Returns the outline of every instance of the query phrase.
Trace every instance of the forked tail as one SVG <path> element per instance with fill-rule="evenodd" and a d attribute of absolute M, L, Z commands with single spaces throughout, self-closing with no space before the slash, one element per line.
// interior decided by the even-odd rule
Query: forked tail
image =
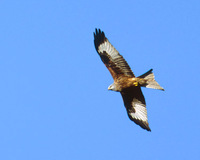
<path fill-rule="evenodd" d="M 144 86 L 144 87 L 156 89 L 163 90 L 164 92 L 164 90 L 156 81 L 154 77 L 154 75 L 152 71 L 154 70 L 152 69 L 151 69 L 142 75 L 137 78 L 142 78 L 146 80 L 147 80 L 145 85 Z"/>

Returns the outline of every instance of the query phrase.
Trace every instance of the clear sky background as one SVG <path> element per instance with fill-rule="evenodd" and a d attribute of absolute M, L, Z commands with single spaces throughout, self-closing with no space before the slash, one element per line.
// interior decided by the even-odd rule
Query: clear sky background
<path fill-rule="evenodd" d="M 0 159 L 5 160 L 100 160 L 104 159 L 115 160 L 129 159 L 142 160 L 158 160 L 181 159 L 186 160 L 191 159 L 200 160 L 200 95 L 199 91 L 200 71 L 200 0 L 174 0 L 164 1 L 158 0 L 144 1 L 134 0 L 124 1 L 108 0 L 104 1 L 80 0 L 76 1 L 62 0 L 53 1 L 47 0 L 37 1 L 17 0 L 19 1 L 0 0 L 0 7 L 0 145 Z M 153 67 L 158 83 L 165 88 L 165 92 L 146 88 L 142 89 L 146 99 L 149 123 L 152 132 L 148 132 L 129 120 L 120 93 L 108 91 L 107 87 L 114 81 L 96 52 L 93 43 L 93 33 L 96 27 L 103 30 L 110 41 L 126 60 L 137 77 Z"/>

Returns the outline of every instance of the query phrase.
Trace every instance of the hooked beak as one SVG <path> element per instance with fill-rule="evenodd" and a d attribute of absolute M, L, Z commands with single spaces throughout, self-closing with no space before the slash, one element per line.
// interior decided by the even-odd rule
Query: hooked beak
<path fill-rule="evenodd" d="M 111 90 L 111 87 L 109 85 L 108 90 Z"/>

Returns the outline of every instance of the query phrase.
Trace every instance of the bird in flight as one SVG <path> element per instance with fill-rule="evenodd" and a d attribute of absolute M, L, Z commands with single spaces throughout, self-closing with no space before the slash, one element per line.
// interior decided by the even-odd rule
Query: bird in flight
<path fill-rule="evenodd" d="M 120 92 L 122 96 L 124 104 L 128 114 L 129 118 L 142 128 L 148 130 L 146 131 L 151 131 L 148 121 L 147 116 L 147 112 L 145 99 L 141 90 L 141 87 L 151 88 L 165 91 L 164 90 L 154 79 L 154 75 L 151 69 L 145 73 L 138 77 L 137 76 L 136 78 L 131 69 L 126 61 L 113 46 L 108 40 L 105 36 L 104 32 L 99 29 L 96 29 L 94 33 L 94 42 L 95 48 L 99 55 L 101 59 L 111 74 L 114 80 L 114 83 L 109 86 L 108 89 L 113 91 Z"/>

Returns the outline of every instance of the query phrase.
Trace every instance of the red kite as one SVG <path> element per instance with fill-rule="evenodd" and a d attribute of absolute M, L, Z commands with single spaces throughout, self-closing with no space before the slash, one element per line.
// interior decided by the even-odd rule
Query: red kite
<path fill-rule="evenodd" d="M 152 69 L 142 75 L 136 78 L 131 69 L 126 61 L 112 45 L 105 36 L 104 32 L 99 29 L 97 30 L 96 28 L 96 32 L 94 34 L 94 42 L 95 48 L 99 55 L 101 59 L 111 74 L 114 80 L 114 83 L 109 86 L 108 90 L 116 91 L 121 93 L 129 118 L 142 128 L 148 130 L 146 131 L 151 131 L 151 130 L 148 123 L 146 106 L 145 99 L 141 90 L 141 87 L 145 87 L 150 88 L 162 90 L 164 91 L 164 89 L 155 81 L 154 76 Z"/>

